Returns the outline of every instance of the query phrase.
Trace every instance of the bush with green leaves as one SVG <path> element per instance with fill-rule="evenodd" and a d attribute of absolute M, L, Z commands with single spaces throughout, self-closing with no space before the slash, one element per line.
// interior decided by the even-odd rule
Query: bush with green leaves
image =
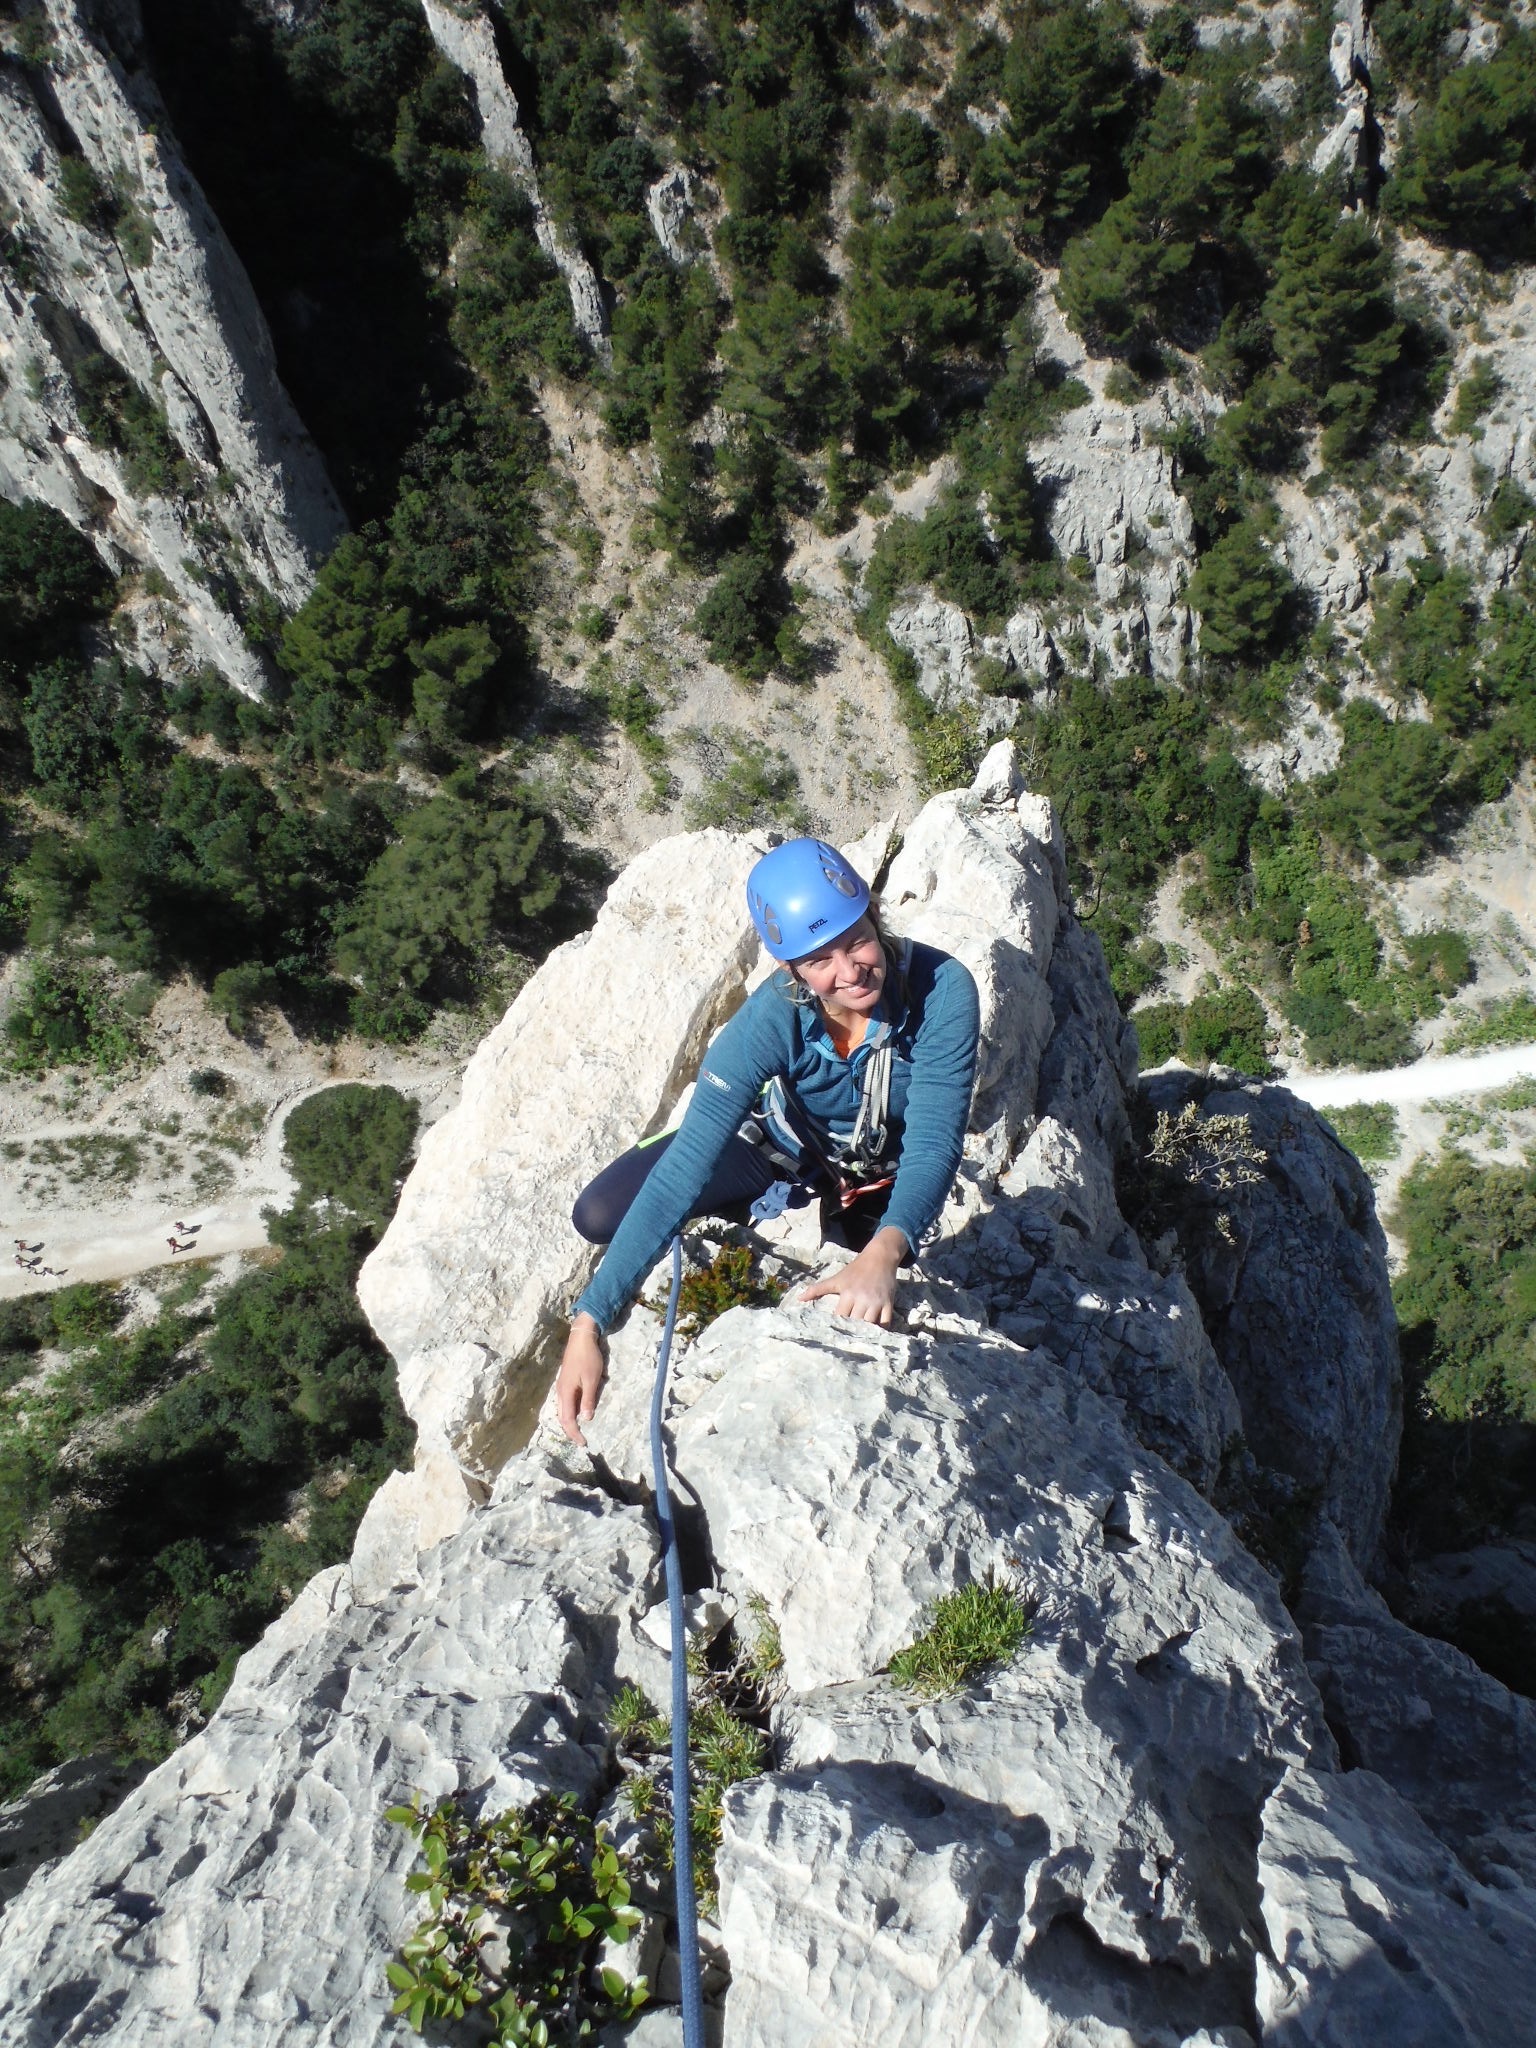
<path fill-rule="evenodd" d="M 395 842 L 384 850 L 365 877 L 336 949 L 339 968 L 360 985 L 353 1015 L 360 1028 L 383 1037 L 410 1036 L 427 1020 L 430 999 L 482 961 L 495 941 L 520 941 L 553 904 L 560 886 L 559 872 L 544 855 L 548 823 L 515 801 L 484 807 L 445 793 L 404 814 Z"/>
<path fill-rule="evenodd" d="M 1295 637 L 1302 623 L 1301 592 L 1251 522 L 1243 521 L 1201 553 L 1187 589 L 1188 604 L 1201 616 L 1201 653 L 1209 661 L 1251 663 L 1266 657 Z"/>
<path fill-rule="evenodd" d="M 418 1104 L 392 1087 L 347 1082 L 310 1095 L 291 1110 L 283 1126 L 284 1154 L 298 1184 L 298 1199 L 309 1204 L 321 1200 L 339 1204 L 364 1223 L 380 1230 L 394 1209 L 420 1124 Z"/>
<path fill-rule="evenodd" d="M 1536 1423 L 1536 1364 L 1529 1333 L 1536 1316 L 1536 1168 L 1480 1165 L 1455 1150 L 1417 1163 L 1401 1187 L 1392 1225 L 1405 1244 L 1405 1268 L 1394 1289 L 1405 1370 L 1437 1415 L 1452 1421 L 1481 1417 Z"/>
<path fill-rule="evenodd" d="M 1329 1112 L 1327 1120 L 1340 1140 L 1363 1164 L 1383 1163 L 1397 1157 L 1401 1149 L 1402 1138 L 1396 1111 L 1389 1102 L 1350 1104 Z"/>
<path fill-rule="evenodd" d="M 79 626 L 97 617 L 109 606 L 111 583 L 89 542 L 54 508 L 32 499 L 18 504 L 0 499 L 0 681 L 18 681 L 48 660 L 76 652 Z"/>
<path fill-rule="evenodd" d="M 405 1828 L 418 1845 L 424 1867 L 406 1877 L 407 1888 L 423 1898 L 428 1911 L 386 1968 L 395 2012 L 420 2032 L 471 2017 L 480 2029 L 477 2037 L 503 2048 L 543 2048 L 592 2040 L 599 2025 L 633 2017 L 650 1996 L 644 1978 L 631 1983 L 610 1966 L 597 1971 L 594 1960 L 604 1940 L 625 1944 L 639 1923 L 624 1862 L 604 1832 L 567 1795 L 545 1795 L 500 1815 L 471 1818 L 455 1800 L 429 1808 L 420 1799 L 389 1809 L 386 1819 Z"/>
<path fill-rule="evenodd" d="M 104 1075 L 117 1071 L 134 1060 L 140 1047 L 137 1035 L 126 1020 L 103 971 L 94 964 L 65 954 L 35 956 L 5 1022 L 5 1039 L 11 1065 L 17 1072 L 39 1074 L 59 1065 L 88 1064 Z"/>
<path fill-rule="evenodd" d="M 1238 986 L 1196 996 L 1187 1004 L 1164 1003 L 1135 1010 L 1132 1019 L 1137 1028 L 1143 1069 L 1159 1065 L 1176 1056 L 1195 1066 L 1219 1063 L 1262 1078 L 1271 1071 L 1268 1047 L 1268 1022 L 1263 1004 L 1250 988 Z"/>
<path fill-rule="evenodd" d="M 798 772 L 784 751 L 732 734 L 727 739 L 728 757 L 688 805 L 688 821 L 692 829 L 715 827 L 737 832 L 774 824 L 802 830 L 806 822 Z"/>
<path fill-rule="evenodd" d="M 769 1704 L 779 1686 L 780 1649 L 776 1627 L 762 1602 L 751 1605 L 755 1625 L 753 1643 L 743 1647 L 733 1630 L 725 1631 L 706 1648 L 697 1643 L 689 1645 L 690 1711 L 689 1716 L 690 1818 L 694 1881 L 701 1909 L 712 1913 L 718 1901 L 716 1858 L 721 1839 L 724 1798 L 731 1786 L 757 1775 L 768 1766 L 771 1748 L 765 1729 Z M 650 1840 L 646 1856 L 654 1868 L 671 1873 L 675 1868 L 675 1836 L 669 1774 L 664 1775 L 664 1759 L 670 1754 L 671 1726 L 637 1687 L 621 1688 L 610 1716 L 610 1729 L 625 1773 L 624 1796 L 632 1814 L 646 1826 Z"/>
<path fill-rule="evenodd" d="M 1400 143 L 1392 175 L 1383 192 L 1383 209 L 1390 217 L 1436 240 L 1476 251 L 1495 265 L 1524 258 L 1536 242 L 1536 33 L 1524 25 L 1507 32 L 1487 59 L 1451 69 L 1433 94 L 1422 100 Z"/>
<path fill-rule="evenodd" d="M 1474 1015 L 1457 1017 L 1441 1044 L 1441 1050 L 1447 1053 L 1488 1049 L 1500 1046 L 1536 1043 L 1536 997 L 1527 989 L 1517 989 Z"/>

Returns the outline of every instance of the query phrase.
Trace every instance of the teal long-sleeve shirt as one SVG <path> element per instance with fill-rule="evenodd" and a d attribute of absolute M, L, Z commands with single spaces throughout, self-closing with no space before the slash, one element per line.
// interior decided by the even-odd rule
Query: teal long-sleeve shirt
<path fill-rule="evenodd" d="M 605 1332 L 624 1311 L 665 1245 L 692 1211 L 722 1151 L 752 1110 L 765 1084 L 779 1076 L 804 1120 L 835 1139 L 848 1136 L 858 1115 L 864 1062 L 887 1037 L 893 1047 L 887 1129 L 899 1163 L 882 1224 L 899 1228 L 914 1249 L 943 1206 L 961 1157 L 977 1055 L 980 1007 L 974 980 L 962 963 L 935 948 L 913 944 L 903 991 L 886 990 L 860 1045 L 846 1059 L 837 1052 L 818 1009 L 790 1001 L 776 975 L 760 986 L 711 1043 L 683 1123 L 630 1207 L 573 1313 L 589 1313 Z"/>

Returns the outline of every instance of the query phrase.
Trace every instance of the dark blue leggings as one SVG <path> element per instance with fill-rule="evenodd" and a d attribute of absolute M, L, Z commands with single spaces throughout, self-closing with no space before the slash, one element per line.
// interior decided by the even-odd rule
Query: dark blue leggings
<path fill-rule="evenodd" d="M 649 1174 L 664 1154 L 674 1134 L 668 1133 L 628 1150 L 597 1175 L 578 1196 L 571 1217 L 578 1232 L 593 1244 L 608 1244 Z M 762 1148 L 733 1135 L 687 1220 L 708 1215 L 745 1223 L 749 1206 L 785 1173 L 770 1162 Z M 810 1182 L 801 1184 L 822 1197 L 822 1228 L 825 1241 L 842 1243 L 852 1250 L 861 1250 L 881 1223 L 891 1190 L 877 1189 L 844 1212 L 834 1191 Z"/>
<path fill-rule="evenodd" d="M 578 1232 L 591 1243 L 608 1244 L 644 1182 L 669 1147 L 674 1134 L 670 1132 L 627 1151 L 598 1174 L 579 1195 L 571 1217 Z M 759 1148 L 734 1135 L 726 1146 L 689 1218 L 708 1215 L 736 1218 L 783 1175 Z"/>

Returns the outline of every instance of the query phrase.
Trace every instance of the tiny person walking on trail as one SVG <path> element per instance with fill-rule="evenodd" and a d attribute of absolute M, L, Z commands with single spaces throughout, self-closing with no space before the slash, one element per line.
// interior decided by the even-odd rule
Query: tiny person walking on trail
<path fill-rule="evenodd" d="M 638 1144 L 602 1171 L 579 1196 L 572 1215 L 578 1232 L 608 1250 L 575 1306 L 557 1381 L 558 1418 L 568 1439 L 584 1445 L 581 1423 L 592 1420 L 606 1368 L 601 1339 L 631 1302 L 661 1250 L 684 1222 L 699 1215 L 743 1215 L 782 1182 L 820 1196 L 824 1234 L 857 1254 L 840 1272 L 807 1286 L 797 1299 L 833 1296 L 834 1314 L 891 1324 L 899 1274 L 939 1214 L 959 1165 L 977 1056 L 980 1010 L 975 984 L 964 964 L 933 947 L 886 936 L 867 884 L 834 847 L 803 837 L 771 849 L 752 869 L 746 888 L 752 923 L 780 969 L 756 990 L 710 1045 L 684 1120 L 676 1130 Z"/>

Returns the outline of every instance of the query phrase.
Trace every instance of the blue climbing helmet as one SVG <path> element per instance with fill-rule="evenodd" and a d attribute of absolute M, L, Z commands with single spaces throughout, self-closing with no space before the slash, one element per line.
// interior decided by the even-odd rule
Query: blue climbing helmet
<path fill-rule="evenodd" d="M 752 921 L 770 955 L 783 963 L 805 955 L 847 930 L 863 915 L 870 903 L 870 888 L 836 848 L 818 839 L 796 838 L 775 847 L 756 862 L 745 885 Z"/>

